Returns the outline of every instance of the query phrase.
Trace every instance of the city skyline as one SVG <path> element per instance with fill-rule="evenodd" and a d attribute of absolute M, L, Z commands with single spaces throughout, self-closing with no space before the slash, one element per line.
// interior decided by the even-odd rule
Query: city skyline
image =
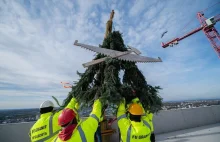
<path fill-rule="evenodd" d="M 39 117 L 40 115 L 39 108 L 31 108 L 27 109 L 4 109 L 6 110 L 0 109 L 0 124 L 13 123 L 18 123 L 25 122 L 36 121 Z M 162 110 L 166 111 L 167 110 L 171 110 L 188 109 L 202 107 L 209 107 L 213 106 L 220 105 L 220 99 L 216 100 L 205 100 L 197 101 L 179 102 L 168 102 L 163 104 Z M 90 113 L 92 108 L 86 108 L 82 109 L 79 109 L 78 112 L 81 118 L 82 117 L 88 117 Z M 111 116 L 112 114 L 112 109 L 107 109 L 105 114 L 108 116 Z"/>

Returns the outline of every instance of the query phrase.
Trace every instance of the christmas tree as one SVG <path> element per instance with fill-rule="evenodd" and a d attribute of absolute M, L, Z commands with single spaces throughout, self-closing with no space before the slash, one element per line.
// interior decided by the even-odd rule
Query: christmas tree
<path fill-rule="evenodd" d="M 126 103 L 130 103 L 133 98 L 138 97 L 144 108 L 154 113 L 159 111 L 162 107 L 162 98 L 158 95 L 160 87 L 158 86 L 152 86 L 148 84 L 144 76 L 135 63 L 135 62 L 124 61 L 116 58 L 109 58 L 101 63 L 90 66 L 86 69 L 84 73 L 77 72 L 80 78 L 73 86 L 71 91 L 68 96 L 63 103 L 64 107 L 74 95 L 80 103 L 85 105 L 92 104 L 96 95 L 98 95 L 102 103 L 108 105 L 108 107 L 113 107 L 115 110 L 115 106 L 118 106 L 124 96 Z M 126 51 L 128 50 L 125 45 L 122 36 L 122 34 L 118 31 L 108 32 L 107 31 L 102 44 L 99 48 L 103 48 L 110 49 L 120 51 Z M 102 58 L 107 56 L 101 54 L 97 54 L 94 60 Z M 108 26 L 109 22 L 112 26 L 112 20 L 113 16 L 112 13 L 110 17 L 110 21 L 106 22 Z M 124 73 L 121 80 L 119 74 L 121 70 Z"/>

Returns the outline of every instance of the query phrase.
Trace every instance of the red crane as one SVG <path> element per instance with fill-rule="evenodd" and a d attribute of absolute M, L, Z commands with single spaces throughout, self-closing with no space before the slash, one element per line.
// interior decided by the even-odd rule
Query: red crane
<path fill-rule="evenodd" d="M 163 43 L 162 41 L 162 47 L 165 48 L 169 46 L 177 45 L 179 41 L 184 39 L 202 30 L 211 43 L 219 58 L 220 58 L 220 35 L 219 33 L 214 26 L 219 20 L 220 22 L 220 14 L 216 16 L 210 17 L 212 18 L 207 19 L 204 17 L 204 13 L 202 12 L 198 12 L 197 15 L 197 17 L 201 25 L 201 27 L 197 28 L 190 32 L 186 34 L 181 37 L 174 38 L 174 39 L 166 43 Z"/>

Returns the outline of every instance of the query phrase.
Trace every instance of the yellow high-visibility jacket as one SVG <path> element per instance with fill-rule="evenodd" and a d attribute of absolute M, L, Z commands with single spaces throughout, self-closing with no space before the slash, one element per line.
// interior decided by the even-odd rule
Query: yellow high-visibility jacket
<path fill-rule="evenodd" d="M 144 113 L 141 119 L 147 121 L 149 124 L 151 128 L 151 133 L 154 133 L 153 116 L 153 113 L 149 112 L 150 111 L 145 111 L 141 103 L 140 102 L 139 98 L 136 98 L 132 100 L 132 103 L 136 103 L 140 104 L 143 109 Z M 129 105 L 131 104 L 128 104 L 127 108 L 129 108 Z"/>
<path fill-rule="evenodd" d="M 141 120 L 141 122 L 139 122 L 131 121 L 126 115 L 125 102 L 121 102 L 118 108 L 117 115 L 118 122 L 118 126 L 120 130 L 121 136 L 121 140 L 124 142 L 150 142 L 151 131 L 150 126 L 146 120 Z"/>
<path fill-rule="evenodd" d="M 40 115 L 40 117 L 37 121 L 32 127 L 30 130 L 29 134 L 31 141 L 32 142 L 51 142 L 56 136 L 61 129 L 61 128 L 58 124 L 58 118 L 62 110 L 59 111 L 55 113 L 50 112 L 46 113 Z M 75 109 L 74 108 L 76 104 L 76 99 L 74 98 L 72 98 L 68 105 L 67 104 L 66 108 L 74 109 L 74 110 L 77 114 L 77 110 Z"/>
<path fill-rule="evenodd" d="M 80 122 L 77 126 L 73 131 L 72 135 L 70 139 L 65 141 L 66 142 L 94 142 L 94 136 L 96 131 L 98 127 L 98 123 L 100 122 L 101 112 L 102 107 L 101 104 L 100 100 L 99 99 L 94 102 L 93 109 L 89 117 L 84 121 Z M 63 142 L 58 136 L 51 142 Z"/>

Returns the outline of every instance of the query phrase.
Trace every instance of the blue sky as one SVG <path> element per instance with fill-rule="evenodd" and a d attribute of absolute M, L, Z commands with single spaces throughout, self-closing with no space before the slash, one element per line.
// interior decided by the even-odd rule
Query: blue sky
<path fill-rule="evenodd" d="M 93 59 L 95 53 L 80 48 L 73 45 L 75 40 L 79 40 L 79 42 L 98 46 L 97 45 L 102 43 L 104 35 L 106 22 L 112 9 L 115 9 L 114 26 L 114 30 L 122 31 L 125 44 L 138 48 L 144 56 L 155 57 L 162 57 L 163 63 L 137 64 L 145 76 L 148 82 L 153 85 L 159 85 L 164 89 L 159 93 L 164 99 L 164 101 L 169 101 L 191 99 L 208 99 L 220 97 L 220 82 L 219 78 L 220 66 L 220 60 L 212 48 L 208 40 L 201 31 L 194 35 L 181 41 L 176 47 L 163 49 L 160 42 L 165 42 L 177 36 L 180 36 L 189 31 L 200 26 L 196 17 L 196 13 L 219 1 L 216 0 L 171 0 L 167 1 L 161 0 L 146 0 L 131 1 L 123 0 L 119 1 L 115 0 L 110 1 L 96 0 L 91 1 L 87 0 L 53 0 L 49 1 L 37 0 L 0 0 L 0 108 L 29 108 L 38 107 L 43 100 L 52 100 L 51 95 L 55 96 L 61 101 L 66 97 L 70 89 L 64 89 L 60 83 L 62 81 L 72 82 L 78 79 L 76 72 L 77 70 L 81 72 L 85 70 L 81 65 Z M 206 18 L 216 15 L 220 13 L 220 6 L 215 6 L 205 11 Z M 166 29 L 168 32 L 161 40 L 160 36 Z M 220 21 L 215 27 L 220 31 Z M 183 27 L 190 22 L 189 26 Z"/>

